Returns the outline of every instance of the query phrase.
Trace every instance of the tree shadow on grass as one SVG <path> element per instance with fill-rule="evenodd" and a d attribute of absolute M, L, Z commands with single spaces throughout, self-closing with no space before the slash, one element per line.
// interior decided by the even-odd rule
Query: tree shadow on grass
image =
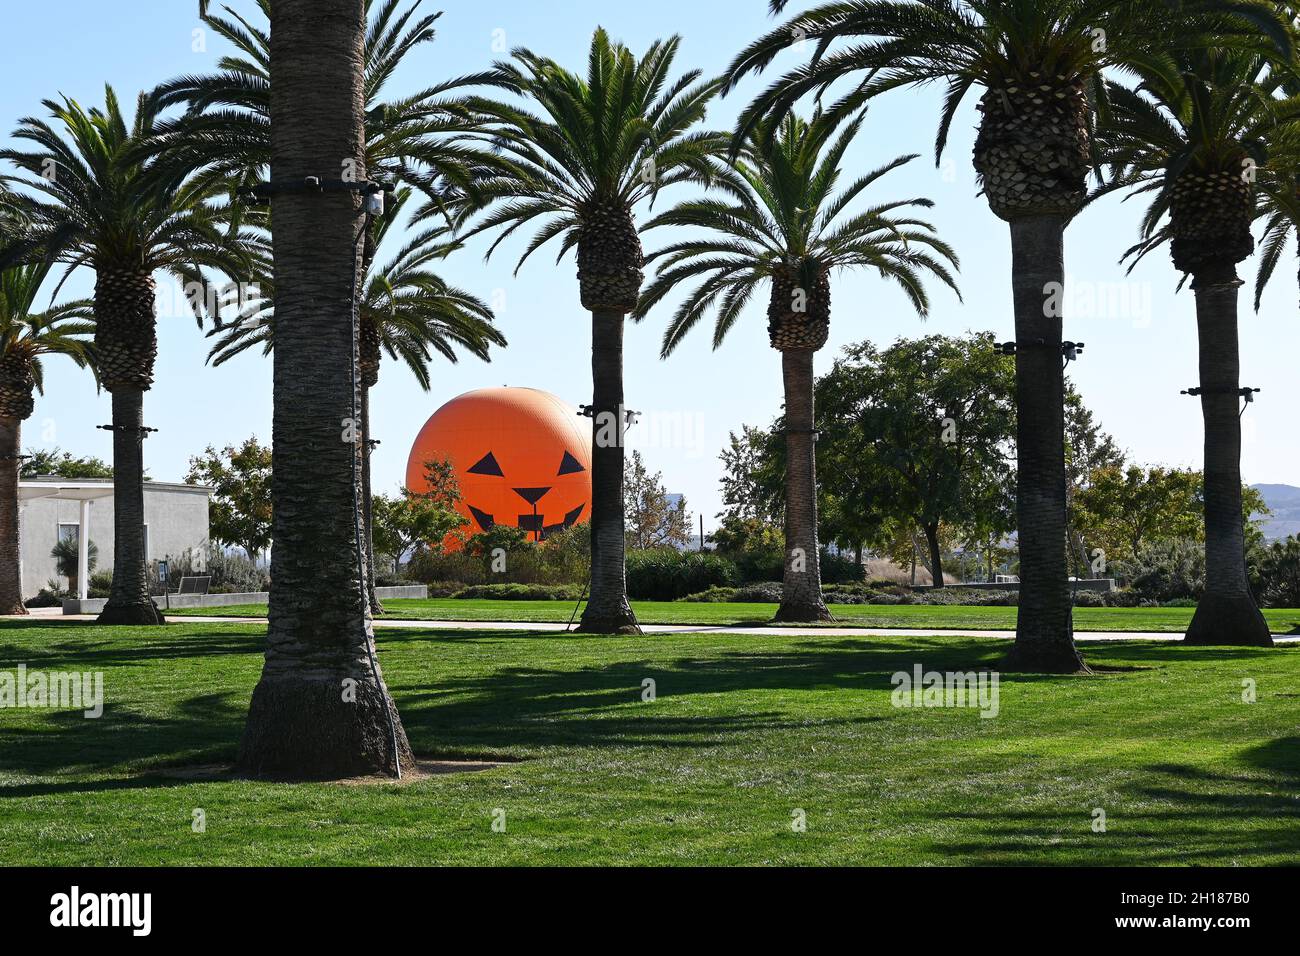
<path fill-rule="evenodd" d="M 716 649 L 666 658 L 645 659 L 643 642 L 629 649 L 627 660 L 576 669 L 500 667 L 492 671 L 441 680 L 432 688 L 411 691 L 399 683 L 393 686 L 406 731 L 418 753 L 430 747 L 447 748 L 446 756 L 488 756 L 515 748 L 656 746 L 705 749 L 726 745 L 728 734 L 807 727 L 806 717 L 774 709 L 713 715 L 667 715 L 643 705 L 644 680 L 652 678 L 657 699 L 756 691 L 791 692 L 823 690 L 893 692 L 892 674 L 901 671 L 982 671 L 995 666 L 1004 649 L 985 640 L 863 638 L 808 639 L 781 650 Z M 1001 677 L 1006 684 L 1076 679 L 1069 677 L 1018 674 Z M 820 724 L 865 724 L 885 717 L 831 718 Z M 455 640 L 473 640 L 462 632 Z"/>
<path fill-rule="evenodd" d="M 1224 865 L 1263 854 L 1300 858 L 1300 802 L 1295 797 L 1300 784 L 1300 736 L 1277 738 L 1238 753 L 1239 760 L 1259 773 L 1222 773 L 1182 764 L 1152 764 L 1141 768 L 1136 780 L 1119 791 L 1136 802 L 1130 810 L 1126 799 L 1102 801 L 1107 823 L 1106 832 L 1093 832 L 1093 808 L 1081 806 L 1073 816 L 1056 813 L 1012 813 L 986 809 L 937 815 L 943 820 L 977 822 L 987 835 L 983 841 L 961 840 L 937 843 L 936 848 L 961 863 L 1010 864 L 1032 861 L 1075 865 L 1083 851 L 1098 865 Z"/>
<path fill-rule="evenodd" d="M 17 643 L 5 640 L 5 632 L 17 628 L 10 627 L 11 621 L 0 621 L 0 669 L 11 668 L 22 662 L 30 668 L 91 671 L 118 665 L 146 663 L 150 661 L 263 653 L 266 642 L 262 634 L 241 633 L 233 629 L 250 625 L 186 625 L 182 631 L 171 626 L 132 629 L 130 642 L 113 634 L 111 629 L 85 622 L 40 622 L 35 626 L 50 632 L 49 641 Z M 232 627 L 228 630 L 216 630 L 223 627 Z"/>
<path fill-rule="evenodd" d="M 126 770 L 130 775 L 102 779 L 43 782 L 0 785 L 0 799 L 55 793 L 156 786 L 161 778 L 142 776 L 152 769 L 178 764 L 216 762 L 233 759 L 247 709 L 247 699 L 236 701 L 227 692 L 192 696 L 174 703 L 165 716 L 140 713 L 118 703 L 107 703 L 100 718 L 86 718 L 81 711 L 51 710 L 21 727 L 0 727 L 0 772 L 22 776 L 45 776 L 119 774 Z"/>

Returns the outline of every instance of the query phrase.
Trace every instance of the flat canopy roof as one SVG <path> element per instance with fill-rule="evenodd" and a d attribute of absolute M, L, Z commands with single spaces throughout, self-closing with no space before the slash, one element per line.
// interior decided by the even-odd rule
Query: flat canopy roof
<path fill-rule="evenodd" d="M 112 479 L 86 480 L 32 479 L 19 482 L 18 496 L 20 500 L 47 498 L 84 501 L 104 498 L 113 496 Z M 214 489 L 208 486 L 170 483 L 145 482 L 143 487 L 172 491 L 184 491 L 211 495 Z"/>

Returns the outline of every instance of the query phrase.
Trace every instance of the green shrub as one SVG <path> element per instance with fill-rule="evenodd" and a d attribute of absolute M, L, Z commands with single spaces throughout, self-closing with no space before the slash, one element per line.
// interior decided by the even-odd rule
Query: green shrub
<path fill-rule="evenodd" d="M 1259 550 L 1254 565 L 1252 579 L 1257 598 L 1261 604 L 1271 607 L 1292 608 L 1300 607 L 1300 537 L 1292 536 Z"/>
<path fill-rule="evenodd" d="M 670 601 L 717 586 L 734 586 L 739 580 L 738 570 L 732 561 L 710 552 L 680 552 L 673 549 L 634 550 L 628 553 L 626 567 L 628 594 L 632 599 Z"/>
<path fill-rule="evenodd" d="M 733 587 L 723 587 L 715 586 L 703 591 L 687 595 L 676 600 L 681 602 L 702 603 L 729 603 L 737 601 L 738 589 Z"/>
<path fill-rule="evenodd" d="M 832 554 L 823 550 L 820 554 L 820 567 L 822 584 L 837 584 L 864 583 L 865 569 L 852 558 L 846 556 Z"/>
<path fill-rule="evenodd" d="M 464 589 L 465 585 L 459 582 L 451 581 L 435 581 L 425 583 L 428 598 L 449 598 L 455 596 Z"/>
<path fill-rule="evenodd" d="M 1139 595 L 1138 600 L 1147 599 L 1156 603 L 1181 598 L 1198 598 L 1203 594 L 1205 578 L 1204 547 L 1193 539 L 1161 542 L 1144 545 L 1132 559 L 1114 563 L 1111 568 L 1116 578 Z"/>
<path fill-rule="evenodd" d="M 721 556 L 731 560 L 736 567 L 739 581 L 747 583 L 782 581 L 784 573 L 784 553 L 780 548 L 774 549 L 750 549 L 732 554 L 721 553 Z"/>
<path fill-rule="evenodd" d="M 474 536 L 467 542 L 465 550 L 448 553 L 428 549 L 417 552 L 404 569 L 406 579 L 427 585 L 454 583 L 461 585 L 494 584 L 575 584 L 581 586 L 587 580 L 590 563 L 590 528 L 585 523 L 551 535 L 539 545 L 528 539 L 527 534 L 516 529 L 497 526 L 490 532 Z M 493 559 L 501 557 L 498 547 L 504 552 L 504 565 Z"/>
<path fill-rule="evenodd" d="M 62 606 L 63 599 L 69 595 L 67 591 L 59 586 L 56 580 L 50 579 L 45 587 L 40 590 L 37 595 L 24 601 L 24 605 L 29 608 L 57 607 Z"/>
<path fill-rule="evenodd" d="M 1074 591 L 1073 596 L 1073 604 L 1077 607 L 1105 607 L 1105 602 L 1104 597 L 1102 592 L 1090 590 L 1079 589 Z"/>
<path fill-rule="evenodd" d="M 1198 603 L 1195 599 L 1189 598 L 1177 598 L 1162 603 L 1161 606 L 1168 608 L 1195 608 Z"/>
<path fill-rule="evenodd" d="M 106 598 L 110 595 L 112 583 L 112 571 L 97 571 L 91 575 L 88 586 L 88 598 Z"/>
<path fill-rule="evenodd" d="M 457 592 L 454 596 L 458 599 L 522 600 L 552 600 L 577 601 L 583 590 L 577 585 L 553 585 L 504 583 L 498 584 L 470 585 Z"/>

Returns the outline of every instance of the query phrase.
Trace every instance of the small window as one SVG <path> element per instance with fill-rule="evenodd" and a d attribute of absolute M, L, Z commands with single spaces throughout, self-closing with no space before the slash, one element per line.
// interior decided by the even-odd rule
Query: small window
<path fill-rule="evenodd" d="M 58 525 L 58 541 L 61 542 L 69 541 L 75 543 L 79 540 L 79 523 L 75 522 L 60 522 Z"/>

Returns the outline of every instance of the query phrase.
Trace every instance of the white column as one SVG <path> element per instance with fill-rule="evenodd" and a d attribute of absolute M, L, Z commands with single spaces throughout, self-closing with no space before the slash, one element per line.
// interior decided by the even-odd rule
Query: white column
<path fill-rule="evenodd" d="M 84 601 L 88 596 L 89 570 L 88 566 L 89 530 L 89 522 L 91 501 L 83 498 L 80 502 L 80 520 L 78 534 L 78 599 Z"/>

